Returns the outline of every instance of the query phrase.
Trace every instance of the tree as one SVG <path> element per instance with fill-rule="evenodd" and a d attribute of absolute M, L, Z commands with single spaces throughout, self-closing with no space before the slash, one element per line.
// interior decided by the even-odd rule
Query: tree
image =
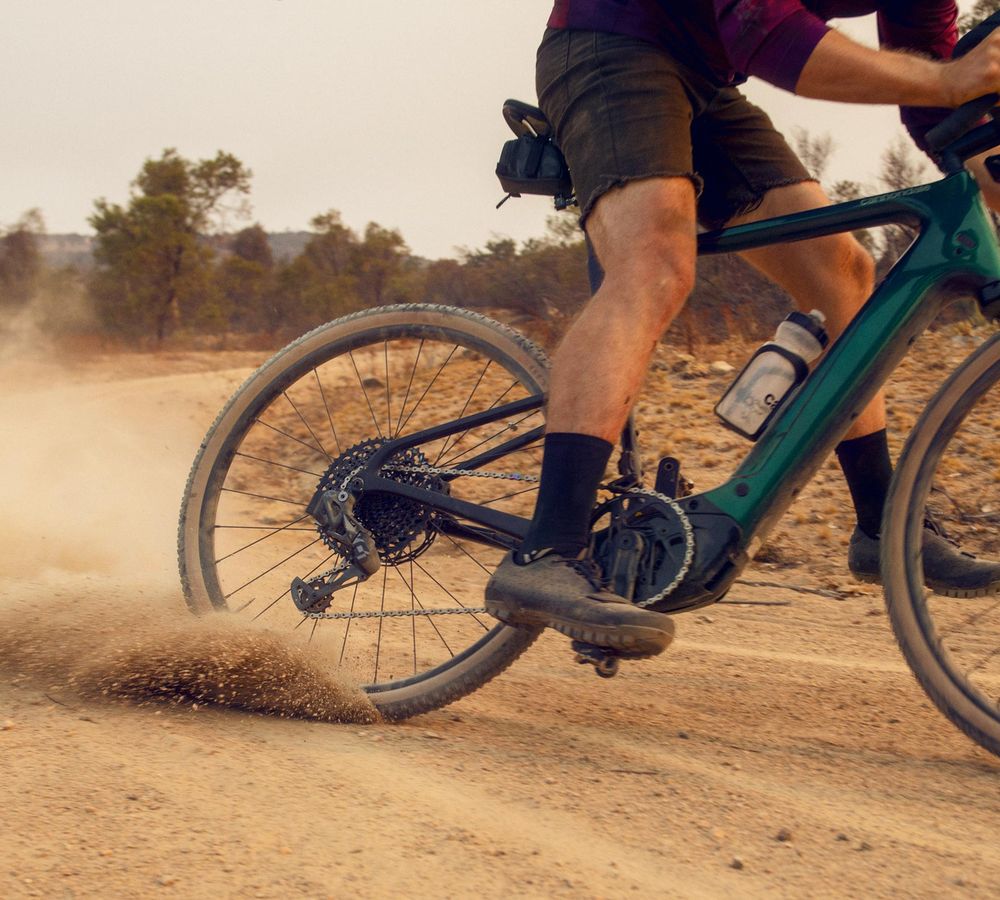
<path fill-rule="evenodd" d="M 45 230 L 39 211 L 34 209 L 27 212 L 10 228 L 0 231 L 0 308 L 11 310 L 23 308 L 31 301 L 37 289 L 42 269 L 41 257 L 38 245 L 38 236 Z"/>
<path fill-rule="evenodd" d="M 266 232 L 258 223 L 239 232 L 232 238 L 229 248 L 230 254 L 222 260 L 217 271 L 218 284 L 223 300 L 223 313 L 230 327 L 240 331 L 274 330 L 276 323 L 273 309 L 274 299 L 274 260 Z"/>
<path fill-rule="evenodd" d="M 366 227 L 363 240 L 355 246 L 352 263 L 352 273 L 355 277 L 359 299 L 364 306 L 379 306 L 402 298 L 395 295 L 398 280 L 404 272 L 405 262 L 409 255 L 409 250 L 400 232 L 394 229 L 387 229 L 371 221 Z"/>
<path fill-rule="evenodd" d="M 134 336 L 153 334 L 158 344 L 182 322 L 194 326 L 217 326 L 223 323 L 223 312 L 212 269 L 213 252 L 204 236 L 222 227 L 229 213 L 244 212 L 251 174 L 235 156 L 221 151 L 214 158 L 192 162 L 181 157 L 174 149 L 166 149 L 159 159 L 147 159 L 131 187 L 130 199 L 125 207 L 101 199 L 95 202 L 95 211 L 89 220 L 96 233 L 95 260 L 97 267 L 89 288 L 100 317 L 110 329 Z M 226 205 L 235 196 L 235 206 Z"/>
<path fill-rule="evenodd" d="M 964 33 L 969 30 L 985 18 L 997 11 L 1000 10 L 1000 0 L 977 0 L 972 9 L 967 13 L 959 18 L 958 25 L 960 32 Z"/>
<path fill-rule="evenodd" d="M 806 168 L 817 181 L 821 181 L 826 170 L 835 144 L 828 133 L 818 137 L 812 137 L 805 128 L 796 128 L 793 133 L 793 143 L 797 154 Z"/>
<path fill-rule="evenodd" d="M 274 259 L 267 233 L 260 224 L 256 223 L 252 226 L 242 230 L 234 236 L 230 248 L 233 255 L 243 260 L 256 263 L 268 270 L 273 269 L 274 265 Z"/>

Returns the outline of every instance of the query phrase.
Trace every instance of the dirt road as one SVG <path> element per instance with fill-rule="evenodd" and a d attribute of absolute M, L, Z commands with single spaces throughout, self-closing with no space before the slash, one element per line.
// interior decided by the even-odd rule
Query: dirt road
<path fill-rule="evenodd" d="M 401 725 L 369 724 L 362 697 L 277 641 L 187 620 L 173 570 L 175 514 L 187 467 L 206 426 L 256 358 L 233 353 L 91 358 L 56 372 L 20 358 L 6 365 L 1 403 L 4 518 L 0 567 L 0 896 L 334 897 L 356 896 L 979 897 L 1000 895 L 1000 762 L 974 746 L 929 705 L 901 661 L 875 590 L 847 590 L 839 552 L 849 525 L 828 485 L 801 501 L 771 560 L 746 574 L 752 580 L 839 589 L 839 597 L 739 585 L 730 598 L 782 605 L 724 604 L 680 617 L 676 645 L 660 659 L 628 666 L 608 682 L 573 664 L 564 639 L 547 635 L 503 677 L 460 703 Z M 296 696 L 322 694 L 353 723 L 336 724 L 147 699 L 162 673 L 196 680 L 207 665 L 230 664 L 243 688 L 273 664 L 281 681 L 262 705 L 292 713 Z M 835 545 L 807 567 L 804 557 L 821 532 Z M 144 660 L 116 652 L 140 639 Z"/>

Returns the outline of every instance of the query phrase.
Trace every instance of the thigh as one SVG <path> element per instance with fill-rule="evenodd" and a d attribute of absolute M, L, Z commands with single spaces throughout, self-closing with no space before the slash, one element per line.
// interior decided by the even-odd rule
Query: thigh
<path fill-rule="evenodd" d="M 698 84 L 698 77 L 656 46 L 624 35 L 571 30 L 548 30 L 539 49 L 536 71 L 539 105 L 554 127 L 555 140 L 567 158 L 581 212 L 581 222 L 585 224 L 599 199 L 611 189 L 649 178 L 679 178 L 687 181 L 697 190 L 701 186 L 692 164 L 691 121 L 703 104 L 700 93 L 710 94 L 707 84 Z"/>
<path fill-rule="evenodd" d="M 727 87 L 717 91 L 709 105 L 693 120 L 691 129 L 694 167 L 705 183 L 699 202 L 699 219 L 706 228 L 720 228 L 734 219 L 757 210 L 771 192 L 784 186 L 808 184 L 814 180 L 782 135 L 776 130 L 767 114 L 750 102 L 735 88 Z"/>
<path fill-rule="evenodd" d="M 833 334 L 839 333 L 871 290 L 873 264 L 869 255 L 850 233 L 841 233 L 803 241 L 760 248 L 742 253 L 743 258 L 790 293 L 800 306 L 821 308 L 828 316 Z M 755 209 L 731 220 L 732 225 L 800 212 L 828 205 L 830 201 L 819 184 L 811 181 L 774 188 L 765 195 Z"/>

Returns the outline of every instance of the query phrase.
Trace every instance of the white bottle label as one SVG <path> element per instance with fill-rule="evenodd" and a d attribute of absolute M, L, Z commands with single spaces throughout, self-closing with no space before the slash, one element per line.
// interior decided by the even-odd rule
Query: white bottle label
<path fill-rule="evenodd" d="M 757 356 L 719 402 L 716 408 L 717 414 L 736 429 L 749 435 L 755 434 L 774 409 L 795 385 L 796 375 L 793 364 L 779 353 L 764 351 Z"/>

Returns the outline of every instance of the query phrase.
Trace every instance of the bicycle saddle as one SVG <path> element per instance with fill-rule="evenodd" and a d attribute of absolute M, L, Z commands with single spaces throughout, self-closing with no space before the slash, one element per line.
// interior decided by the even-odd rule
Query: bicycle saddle
<path fill-rule="evenodd" d="M 508 98 L 503 105 L 503 117 L 513 132 L 518 137 L 525 135 L 551 138 L 552 127 L 542 111 L 536 107 L 524 102 Z"/>

